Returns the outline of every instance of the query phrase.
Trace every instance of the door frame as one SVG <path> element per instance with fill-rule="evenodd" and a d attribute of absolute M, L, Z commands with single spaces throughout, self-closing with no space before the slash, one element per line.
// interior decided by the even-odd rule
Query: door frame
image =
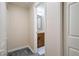
<path fill-rule="evenodd" d="M 0 2 L 0 23 L 1 21 L 0 25 L 0 29 L 1 27 L 0 32 L 0 46 L 3 48 L 0 48 L 0 56 L 7 56 L 7 38 L 8 40 L 7 35 L 7 14 L 6 16 L 7 12 L 7 9 L 6 2 Z"/>
<path fill-rule="evenodd" d="M 68 51 L 67 46 L 68 48 L 67 42 L 68 44 L 67 39 L 67 27 L 68 25 L 67 24 L 68 20 L 67 22 L 68 14 L 67 16 L 68 12 L 67 14 L 68 10 L 68 4 L 66 3 L 64 3 L 64 55 L 68 56 L 66 55 L 68 55 Z"/>
<path fill-rule="evenodd" d="M 34 27 L 34 32 L 35 30 L 34 35 L 35 35 L 34 40 L 34 50 L 36 54 L 37 52 L 37 14 L 36 9 L 41 2 L 38 2 L 34 4 L 34 24 L 35 22 Z M 44 16 L 45 22 L 45 34 L 46 34 L 46 23 L 47 25 L 46 16 L 46 2 L 44 3 L 45 7 L 45 18 Z M 45 35 L 45 39 L 46 39 L 46 35 Z M 44 39 L 44 41 L 45 41 L 45 40 Z M 45 44 L 45 43 L 44 42 L 44 44 Z M 45 47 L 45 49 L 46 49 L 46 48 Z M 45 52 L 45 54 L 46 54 L 46 53 Z"/>

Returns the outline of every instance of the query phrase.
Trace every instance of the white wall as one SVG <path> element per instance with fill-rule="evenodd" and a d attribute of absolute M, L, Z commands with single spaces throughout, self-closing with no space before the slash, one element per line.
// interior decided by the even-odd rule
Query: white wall
<path fill-rule="evenodd" d="M 29 28 L 30 30 L 30 26 L 29 23 L 30 25 L 29 21 L 30 23 L 29 19 L 30 21 L 29 17 L 29 9 L 27 8 L 25 8 L 13 5 L 9 5 L 8 8 L 8 20 L 7 18 L 8 22 L 8 50 L 10 50 L 18 48 L 24 47 L 29 45 L 30 35 L 30 31 Z"/>
<path fill-rule="evenodd" d="M 61 19 L 62 21 L 61 16 L 60 11 L 61 13 L 60 8 L 60 3 L 55 2 L 51 3 L 53 2 L 49 2 L 48 4 L 47 2 L 47 11 L 45 12 L 47 12 L 46 16 L 47 22 L 46 37 L 45 45 L 46 47 L 46 55 L 53 56 L 57 56 L 61 55 L 62 52 L 61 51 L 62 49 L 61 42 L 62 44 L 61 39 L 62 41 L 61 36 L 62 32 L 61 31 L 62 27 L 61 29 Z"/>

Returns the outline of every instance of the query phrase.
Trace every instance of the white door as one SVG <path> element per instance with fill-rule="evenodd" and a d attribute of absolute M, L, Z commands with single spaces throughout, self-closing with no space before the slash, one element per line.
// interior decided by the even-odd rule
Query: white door
<path fill-rule="evenodd" d="M 66 3 L 65 8 L 65 17 L 66 15 L 65 20 L 64 24 L 65 22 L 65 47 L 66 51 L 65 49 L 65 54 L 71 56 L 79 56 L 79 3 Z"/>
<path fill-rule="evenodd" d="M 7 55 L 7 48 L 6 50 L 7 45 L 7 43 L 6 45 L 7 40 L 6 27 L 6 4 L 4 2 L 0 2 L 0 56 L 4 56 Z"/>

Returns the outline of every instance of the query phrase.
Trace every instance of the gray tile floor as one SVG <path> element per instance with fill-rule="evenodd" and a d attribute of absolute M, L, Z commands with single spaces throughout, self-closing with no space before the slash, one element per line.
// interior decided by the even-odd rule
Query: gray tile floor
<path fill-rule="evenodd" d="M 29 48 L 25 48 L 23 49 L 22 49 L 11 52 L 8 53 L 8 56 L 41 56 L 39 55 L 36 53 L 37 54 L 32 53 L 32 52 Z M 45 55 L 40 55 L 43 56 Z"/>

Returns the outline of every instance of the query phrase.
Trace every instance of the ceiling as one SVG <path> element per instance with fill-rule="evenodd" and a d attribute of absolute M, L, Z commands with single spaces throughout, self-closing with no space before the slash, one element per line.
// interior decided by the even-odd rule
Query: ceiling
<path fill-rule="evenodd" d="M 33 2 L 9 2 L 6 4 L 11 5 L 15 5 L 23 7 L 29 7 L 33 5 L 35 3 Z"/>

